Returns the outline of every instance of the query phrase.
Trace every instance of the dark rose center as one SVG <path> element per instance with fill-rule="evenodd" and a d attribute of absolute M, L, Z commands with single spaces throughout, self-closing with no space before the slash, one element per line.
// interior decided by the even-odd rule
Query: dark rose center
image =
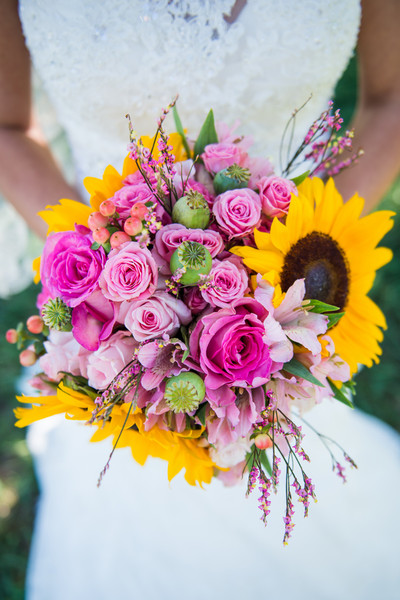
<path fill-rule="evenodd" d="M 345 255 L 335 240 L 326 234 L 318 232 L 312 232 L 293 245 L 285 257 L 284 265 L 281 274 L 281 282 L 282 290 L 286 292 L 296 279 L 304 278 L 306 290 L 305 298 L 314 299 L 337 306 L 341 309 L 345 307 L 349 291 L 349 271 Z"/>

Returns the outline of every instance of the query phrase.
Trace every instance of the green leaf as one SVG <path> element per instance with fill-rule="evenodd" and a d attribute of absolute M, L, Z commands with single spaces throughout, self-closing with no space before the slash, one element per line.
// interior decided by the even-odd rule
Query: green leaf
<path fill-rule="evenodd" d="M 332 328 L 333 326 L 337 324 L 339 320 L 343 317 L 345 313 L 343 311 L 342 313 L 338 313 L 327 315 L 328 317 L 328 329 Z"/>
<path fill-rule="evenodd" d="M 191 152 L 184 131 L 176 106 L 175 104 L 173 107 L 173 115 L 177 131 L 181 137 L 182 141 L 183 144 L 188 157 L 189 159 L 191 156 Z"/>
<path fill-rule="evenodd" d="M 311 312 L 318 313 L 322 313 L 331 312 L 339 310 L 339 307 L 322 302 L 318 300 L 312 299 L 308 301 L 308 304 L 304 304 L 304 308 L 305 308 Z"/>
<path fill-rule="evenodd" d="M 284 364 L 283 370 L 291 374 L 306 380 L 313 384 L 318 386 L 323 387 L 323 385 L 317 378 L 313 376 L 307 368 L 295 358 L 292 358 L 289 362 Z"/>
<path fill-rule="evenodd" d="M 102 245 L 104 250 L 107 254 L 109 254 L 111 250 L 111 245 L 109 241 L 106 242 Z"/>
<path fill-rule="evenodd" d="M 183 362 L 188 358 L 189 354 L 189 342 L 188 331 L 186 327 L 182 326 L 181 326 L 180 330 L 182 337 L 183 341 L 186 345 L 186 349 L 183 354 L 182 358 L 182 362 Z"/>
<path fill-rule="evenodd" d="M 327 379 L 328 382 L 334 394 L 335 399 L 339 401 L 352 408 L 354 408 L 354 405 L 351 399 L 346 396 L 330 379 Z"/>
<path fill-rule="evenodd" d="M 249 452 L 246 453 L 246 457 L 245 458 L 246 462 L 246 466 L 249 472 L 251 471 L 254 465 L 255 461 L 255 450 L 254 452 L 255 446 L 253 446 L 253 449 Z"/>
<path fill-rule="evenodd" d="M 200 131 L 200 133 L 195 143 L 194 150 L 194 158 L 203 153 L 205 146 L 218 142 L 218 138 L 215 127 L 213 111 L 211 109 L 208 114 Z"/>
<path fill-rule="evenodd" d="M 260 454 L 261 463 L 264 468 L 267 472 L 270 477 L 272 474 L 272 467 L 266 452 L 264 449 Z"/>
<path fill-rule="evenodd" d="M 92 251 L 93 250 L 96 250 L 100 248 L 101 244 L 97 243 L 98 242 L 93 242 L 91 246 Z"/>
<path fill-rule="evenodd" d="M 203 426 L 207 425 L 206 424 L 206 415 L 205 415 L 207 404 L 205 401 L 204 403 L 200 405 L 195 414 L 195 416 L 197 416 Z"/>
<path fill-rule="evenodd" d="M 300 175 L 291 179 L 291 180 L 296 186 L 296 187 L 302 183 L 308 176 L 310 173 L 309 169 L 308 171 L 306 171 Z"/>

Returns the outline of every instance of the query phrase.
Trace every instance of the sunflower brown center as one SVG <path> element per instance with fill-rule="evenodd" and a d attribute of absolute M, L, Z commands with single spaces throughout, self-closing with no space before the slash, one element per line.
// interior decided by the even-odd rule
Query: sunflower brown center
<path fill-rule="evenodd" d="M 305 298 L 314 299 L 334 305 L 341 309 L 345 307 L 349 290 L 349 271 L 344 253 L 334 239 L 328 235 L 320 232 L 312 232 L 293 245 L 285 257 L 284 264 L 281 274 L 281 285 L 284 292 L 299 278 L 304 278 L 306 290 Z"/>

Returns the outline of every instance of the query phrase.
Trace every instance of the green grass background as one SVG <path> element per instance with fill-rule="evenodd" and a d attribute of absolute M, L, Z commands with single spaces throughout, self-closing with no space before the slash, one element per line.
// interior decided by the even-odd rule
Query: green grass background
<path fill-rule="evenodd" d="M 15 428 L 12 410 L 15 406 L 15 383 L 21 372 L 15 348 L 4 341 L 4 331 L 30 315 L 35 304 L 36 289 L 34 285 L 9 300 L 0 300 L 0 379 L 1 383 L 0 428 L 0 597 L 9 600 L 18 600 L 24 597 L 24 580 L 38 492 L 31 460 L 25 442 L 25 431 Z M 371 296 L 383 309 L 387 317 L 389 326 L 383 344 L 383 358 L 379 367 L 371 370 L 364 369 L 358 376 L 356 403 L 360 408 L 384 420 L 400 432 L 400 372 L 398 358 L 398 341 L 400 334 L 400 313 L 397 309 L 400 290 L 400 267 L 399 254 L 400 248 L 399 215 L 395 226 L 385 239 L 385 244 L 394 250 L 395 259 L 378 274 Z M 356 99 L 356 60 L 353 59 L 337 87 L 335 105 L 341 108 L 345 121 L 350 121 Z M 384 200 L 382 207 L 399 211 L 400 201 L 400 179 L 395 184 Z"/>

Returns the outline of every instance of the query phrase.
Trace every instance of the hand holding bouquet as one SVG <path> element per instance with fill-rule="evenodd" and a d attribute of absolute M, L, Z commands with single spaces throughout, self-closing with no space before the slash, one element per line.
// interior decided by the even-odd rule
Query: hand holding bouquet
<path fill-rule="evenodd" d="M 194 144 L 187 139 L 173 104 L 178 133 L 167 136 L 162 125 L 170 107 L 162 113 L 154 139 L 137 137 L 131 125 L 129 147 L 121 175 L 112 167 L 107 168 L 102 179 L 87 178 L 84 182 L 91 196 L 91 207 L 67 199 L 41 213 L 50 230 L 37 271 L 43 286 L 37 300 L 40 314 L 30 318 L 26 328 L 8 331 L 9 341 L 16 341 L 22 350 L 20 361 L 27 365 L 39 361 L 41 372 L 31 382 L 42 395 L 18 400 L 32 407 L 16 409 L 17 425 L 22 427 L 38 419 L 61 413 L 94 426 L 93 442 L 113 437 L 113 448 L 130 446 L 133 458 L 143 465 L 149 455 L 167 459 L 169 480 L 183 469 L 190 485 L 209 483 L 214 475 L 230 486 L 248 473 L 248 492 L 258 485 L 263 522 L 267 520 L 271 491 L 277 487 L 282 470 L 286 477 L 285 543 L 292 532 L 293 498 L 303 503 L 306 515 L 315 488 L 303 467 L 309 459 L 302 445 L 303 434 L 295 417 L 329 397 L 351 405 L 352 378 L 360 364 L 369 366 L 378 361 L 385 318 L 368 296 L 377 269 L 391 259 L 390 251 L 377 245 L 392 225 L 392 213 L 384 211 L 360 218 L 364 202 L 356 195 L 345 204 L 333 184 L 312 176 L 322 170 L 333 175 L 356 158 L 342 159 L 351 146 L 351 132 L 340 138 L 340 114 L 327 111 L 313 125 L 278 177 L 267 159 L 251 157 L 248 152 L 251 141 L 222 124 L 215 125 L 211 110 Z M 306 159 L 313 169 L 297 177 L 289 176 Z M 334 468 L 344 480 L 344 468 L 329 446 Z M 354 466 L 346 452 L 343 457 Z"/>

